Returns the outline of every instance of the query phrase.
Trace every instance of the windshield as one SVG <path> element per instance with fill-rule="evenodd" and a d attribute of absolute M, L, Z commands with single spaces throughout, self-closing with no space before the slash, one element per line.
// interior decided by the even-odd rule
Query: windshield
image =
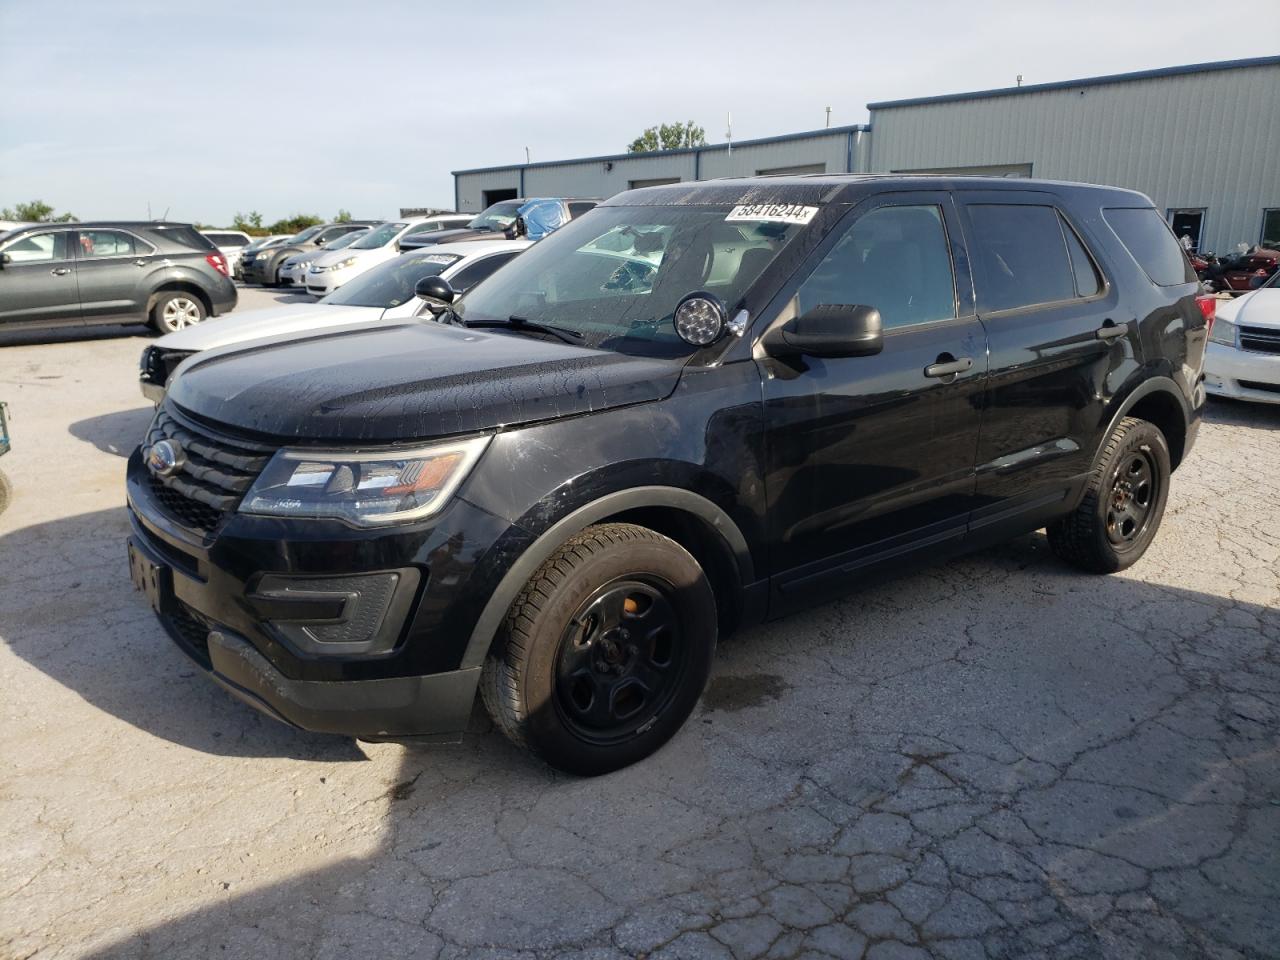
<path fill-rule="evenodd" d="M 368 234 L 368 230 L 361 230 L 347 233 L 324 244 L 324 251 L 330 251 L 343 249 L 349 246 L 353 246 L 359 240 Z"/>
<path fill-rule="evenodd" d="M 497 202 L 488 208 L 469 222 L 468 228 L 489 231 L 501 232 L 515 222 L 518 209 L 527 201 L 519 200 Z"/>
<path fill-rule="evenodd" d="M 744 219 L 732 205 L 598 206 L 589 217 L 576 219 L 527 250 L 462 300 L 459 308 L 465 322 L 507 322 L 513 315 L 530 322 L 565 328 L 581 334 L 583 345 L 637 355 L 669 357 L 689 355 L 694 349 L 676 335 L 672 317 L 679 300 L 699 289 L 716 293 L 725 303 L 731 316 L 740 308 L 742 296 L 783 248 L 804 229 L 804 225 Z"/>
<path fill-rule="evenodd" d="M 320 302 L 330 305 L 357 306 L 387 308 L 399 306 L 415 296 L 415 285 L 424 277 L 438 275 L 462 257 L 455 254 L 416 253 L 404 255 L 380 265 L 351 280 L 334 292 L 323 298 Z"/>
<path fill-rule="evenodd" d="M 317 225 L 306 229 L 288 239 L 288 243 L 302 243 L 308 241 L 317 234 L 321 230 L 321 226 Z"/>
<path fill-rule="evenodd" d="M 403 222 L 389 222 L 383 224 L 360 238 L 359 242 L 353 244 L 352 249 L 366 250 L 379 248 L 389 243 L 402 231 L 409 225 Z"/>

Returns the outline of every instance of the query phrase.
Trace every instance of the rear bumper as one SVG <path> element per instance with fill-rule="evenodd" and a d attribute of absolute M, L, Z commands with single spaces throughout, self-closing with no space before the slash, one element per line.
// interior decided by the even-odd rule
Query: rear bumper
<path fill-rule="evenodd" d="M 1218 396 L 1264 403 L 1280 403 L 1280 355 L 1242 350 L 1228 345 L 1210 342 L 1206 352 L 1205 365 L 1205 386 L 1208 393 Z"/>

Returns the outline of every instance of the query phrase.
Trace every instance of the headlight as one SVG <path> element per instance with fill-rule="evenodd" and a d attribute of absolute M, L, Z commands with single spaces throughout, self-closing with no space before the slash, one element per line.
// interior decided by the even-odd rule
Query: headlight
<path fill-rule="evenodd" d="M 358 259 L 355 257 L 351 257 L 331 265 L 327 269 L 330 271 L 336 271 L 344 269 L 356 263 Z"/>
<path fill-rule="evenodd" d="M 278 452 L 253 484 L 239 510 L 245 513 L 308 518 L 337 518 L 359 526 L 372 526 L 423 519 L 439 510 L 463 481 L 488 444 L 489 436 L 439 444 L 413 450 L 368 452 L 318 451 L 287 449 Z"/>
<path fill-rule="evenodd" d="M 1210 336 L 1210 341 L 1235 347 L 1237 341 L 1237 329 L 1235 323 L 1220 316 L 1215 319 Z"/>

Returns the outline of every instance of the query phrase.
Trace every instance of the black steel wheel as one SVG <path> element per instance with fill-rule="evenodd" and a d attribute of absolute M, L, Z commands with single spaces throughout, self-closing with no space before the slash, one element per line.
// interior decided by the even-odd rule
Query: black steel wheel
<path fill-rule="evenodd" d="M 707 682 L 717 635 L 716 601 L 701 566 L 680 544 L 650 529 L 630 524 L 601 524 L 574 536 L 538 568 L 512 605 L 482 671 L 481 695 L 495 723 L 509 738 L 563 771 L 588 775 L 606 773 L 638 761 L 661 747 L 688 718 Z"/>
<path fill-rule="evenodd" d="M 1083 499 L 1072 513 L 1048 526 L 1049 544 L 1060 557 L 1089 572 L 1112 573 L 1136 563 L 1152 542 L 1163 517 L 1172 469 L 1167 442 L 1162 432 L 1152 423 L 1135 418 L 1123 418 L 1103 445 L 1089 478 Z"/>

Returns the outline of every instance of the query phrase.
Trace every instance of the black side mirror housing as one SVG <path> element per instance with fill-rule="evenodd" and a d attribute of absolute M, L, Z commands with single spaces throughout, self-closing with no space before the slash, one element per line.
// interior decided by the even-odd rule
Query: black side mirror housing
<path fill-rule="evenodd" d="M 790 320 L 771 334 L 765 346 L 774 355 L 803 355 L 827 358 L 837 358 L 867 356 L 879 353 L 883 347 L 883 324 L 878 309 L 867 305 L 842 305 L 822 304 Z"/>
<path fill-rule="evenodd" d="M 415 285 L 415 296 L 425 301 L 426 308 L 434 315 L 441 315 L 455 299 L 458 294 L 446 279 L 436 275 L 421 278 Z"/>
<path fill-rule="evenodd" d="M 7 253 L 3 253 L 5 254 L 0 254 L 0 268 L 13 262 L 11 255 Z"/>

